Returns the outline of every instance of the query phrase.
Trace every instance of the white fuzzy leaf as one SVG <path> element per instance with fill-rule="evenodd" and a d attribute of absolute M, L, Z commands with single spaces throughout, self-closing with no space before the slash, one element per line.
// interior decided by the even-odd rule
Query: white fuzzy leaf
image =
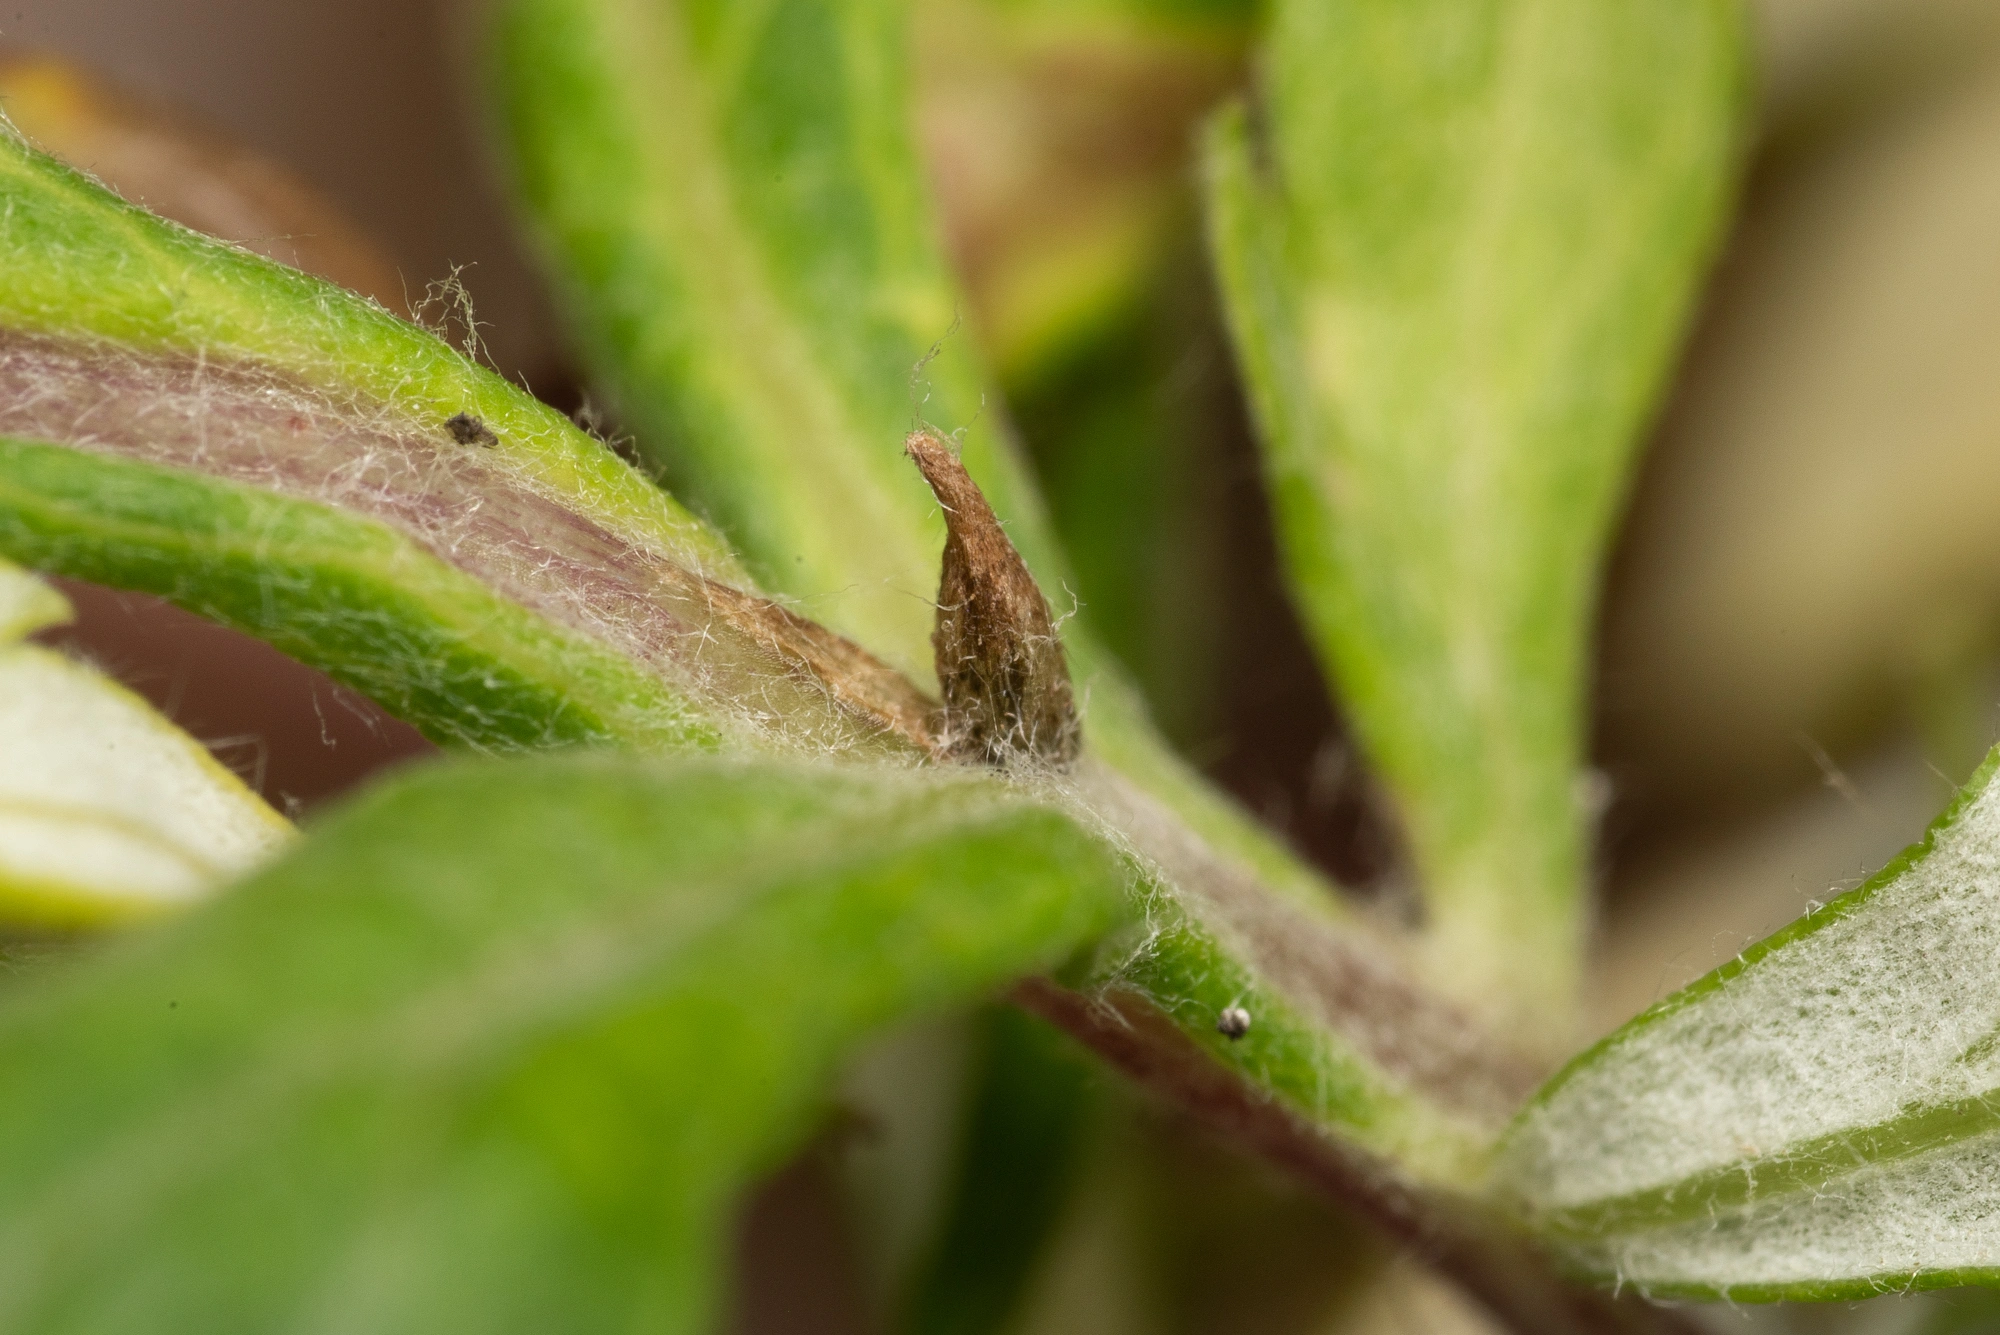
<path fill-rule="evenodd" d="M 1888 1289 L 2000 1281 L 2000 794 L 1998 750 L 1926 837 L 1860 888 L 1834 900 L 1628 1023 L 1557 1076 L 1516 1120 L 1501 1155 L 1501 1181 L 1530 1217 L 1584 1269 L 1656 1292 L 1757 1300 L 1857 1296 Z"/>
<path fill-rule="evenodd" d="M 55 652 L 18 642 L 27 632 L 68 619 L 69 607 L 60 594 L 18 568 L 0 561 L 0 920 L 71 925 L 119 918 L 190 901 L 253 864 L 288 835 L 291 827 L 195 741 L 127 690 Z"/>

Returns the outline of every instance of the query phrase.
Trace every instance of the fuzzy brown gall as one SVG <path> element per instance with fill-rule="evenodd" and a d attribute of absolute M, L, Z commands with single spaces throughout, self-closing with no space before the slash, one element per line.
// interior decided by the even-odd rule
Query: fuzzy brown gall
<path fill-rule="evenodd" d="M 1025 762 L 1065 767 L 1076 758 L 1082 740 L 1065 655 L 1055 631 L 1049 605 L 982 494 L 947 440 L 922 428 L 906 437 L 905 452 L 916 463 L 944 511 L 947 527 L 933 646 L 943 701 L 942 735 L 947 752 L 958 759 L 999 766 Z"/>

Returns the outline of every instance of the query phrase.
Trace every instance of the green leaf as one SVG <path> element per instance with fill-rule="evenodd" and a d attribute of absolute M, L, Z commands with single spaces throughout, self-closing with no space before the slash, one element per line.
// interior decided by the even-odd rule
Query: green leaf
<path fill-rule="evenodd" d="M 1261 434 L 1291 583 L 1320 657 L 1382 778 L 1399 802 L 1441 954 L 1440 978 L 1483 1003 L 1512 990 L 1528 1014 L 1548 1015 L 1568 999 L 1580 947 L 1588 814 L 1578 795 L 1594 602 L 1604 551 L 1636 443 L 1652 412 L 1731 196 L 1743 78 L 1741 21 L 1731 0 L 1343 0 L 1279 0 L 1265 55 L 1265 167 L 1240 110 L 1218 120 L 1207 141 L 1212 243 Z"/>
<path fill-rule="evenodd" d="M 862 1035 L 902 1016 L 941 1008 L 1058 962 L 1127 913 L 1129 868 L 1067 818 L 981 778 L 698 760 L 672 764 L 567 756 L 448 764 L 409 772 L 327 819 L 289 857 L 198 914 L 11 995 L 0 1009 L 0 1055 L 11 1089 L 0 1109 L 0 1326 L 19 1332 L 324 1329 L 394 1332 L 703 1330 L 711 1327 L 734 1201 L 810 1132 L 836 1062 Z"/>
<path fill-rule="evenodd" d="M 495 750 L 613 741 L 641 747 L 714 747 L 720 738 L 715 725 L 651 673 L 589 638 L 565 632 L 434 556 L 403 533 L 356 514 L 185 471 L 44 443 L 0 438 L 0 546 L 19 559 L 65 575 L 164 596 L 205 617 L 256 636 L 378 701 L 437 741 Z"/>
<path fill-rule="evenodd" d="M 291 827 L 198 743 L 136 696 L 84 664 L 19 640 L 32 631 L 69 620 L 72 609 L 57 590 L 0 559 L 0 800 L 0 923 L 71 928 L 145 916 L 192 902 L 271 854 L 291 834 Z"/>
<path fill-rule="evenodd" d="M 438 738 L 492 747 L 610 739 L 647 746 L 714 745 L 718 738 L 795 748 L 880 743 L 907 751 L 929 705 L 905 682 L 821 629 L 760 598 L 720 538 L 568 420 L 368 300 L 194 234 L 126 204 L 5 132 L 0 134 L 0 434 L 13 437 L 0 483 L 0 551 L 34 564 L 117 586 L 154 590 L 261 635 L 379 698 Z"/>
<path fill-rule="evenodd" d="M 161 382 L 163 367 L 138 356 L 95 370 L 87 388 L 101 416 L 88 437 L 93 447 L 107 451 L 125 446 L 119 431 L 136 390 L 149 390 L 148 407 L 171 411 L 170 391 L 210 396 L 210 406 L 249 411 L 230 391 L 243 387 L 277 399 L 283 411 L 277 424 L 296 436 L 330 424 L 314 418 L 329 413 L 345 431 L 375 427 L 380 447 L 438 445 L 407 461 L 385 456 L 375 476 L 296 477 L 274 456 L 271 422 L 252 423 L 252 439 L 211 438 L 204 461 L 211 471 L 323 490 L 371 485 L 393 491 L 407 485 L 403 466 L 467 466 L 465 452 L 445 453 L 445 422 L 459 412 L 479 416 L 496 440 L 481 460 L 645 550 L 726 579 L 739 567 L 721 539 L 561 415 L 377 304 L 325 282 L 186 230 L 128 204 L 8 132 L 0 132 L 0 275 L 0 319 L 10 391 L 25 381 L 57 398 L 52 404 L 15 405 L 9 429 L 21 435 L 20 415 L 74 413 L 83 390 L 58 354 L 149 353 L 173 366 L 190 357 L 207 376 Z M 174 438 L 181 427 L 177 410 L 151 426 L 155 461 L 189 447 Z M 152 382 L 127 385 L 106 370 Z M 242 425 L 218 413 L 217 430 Z"/>
<path fill-rule="evenodd" d="M 769 587 L 801 599 L 817 619 L 865 644 L 920 682 L 931 680 L 929 640 L 944 526 L 926 486 L 901 455 L 901 439 L 921 418 L 965 428 L 966 462 L 1004 515 L 1033 509 L 1032 492 L 992 413 L 982 414 L 981 376 L 937 250 L 909 130 L 904 5 L 897 0 L 734 4 L 721 0 L 512 0 L 498 9 L 492 80 L 520 190 L 569 290 L 571 315 L 590 363 L 674 486 L 703 504 Z M 1047 545 L 1038 527 L 1014 535 L 1031 562 L 1046 567 Z"/>
<path fill-rule="evenodd" d="M 2000 1282 L 2000 854 L 2000 750 L 1996 752 L 1924 838 L 1875 876 L 1649 1010 L 1572 1063 L 1521 1113 L 1502 1150 L 1499 1179 L 1534 1225 L 1588 1272 L 1657 1293 L 1762 1300 L 1855 1297 L 1891 1290 Z"/>

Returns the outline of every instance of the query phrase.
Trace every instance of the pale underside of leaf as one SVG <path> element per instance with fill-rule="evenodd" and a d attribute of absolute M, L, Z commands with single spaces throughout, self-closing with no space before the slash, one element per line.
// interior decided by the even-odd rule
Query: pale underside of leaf
<path fill-rule="evenodd" d="M 1861 888 L 1838 898 L 1641 1016 L 1571 1065 L 1520 1116 L 1503 1151 L 1503 1180 L 1542 1227 L 1568 1244 L 1580 1266 L 1652 1290 L 1758 1299 L 1832 1296 L 2000 1279 L 2000 865 L 2000 791 L 1992 759 L 1927 837 Z"/>
<path fill-rule="evenodd" d="M 71 609 L 58 591 L 0 559 L 0 919 L 44 926 L 75 926 L 128 917 L 191 902 L 261 860 L 282 844 L 292 828 L 192 739 L 133 694 L 89 668 L 46 649 L 16 642 L 31 631 L 67 620 Z"/>
<path fill-rule="evenodd" d="M 263 859 L 288 836 L 291 827 L 213 758 L 204 747 L 155 713 L 147 704 L 97 673 L 45 649 L 16 647 L 0 650 L 0 871 L 0 916 L 55 924 L 103 921 L 192 902 Z"/>

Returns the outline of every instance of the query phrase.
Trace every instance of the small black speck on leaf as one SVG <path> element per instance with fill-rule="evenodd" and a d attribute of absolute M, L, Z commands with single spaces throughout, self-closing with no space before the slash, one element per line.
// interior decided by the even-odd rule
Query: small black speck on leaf
<path fill-rule="evenodd" d="M 445 427 L 454 440 L 463 446 L 476 444 L 487 447 L 495 446 L 499 443 L 497 437 L 479 417 L 466 412 L 459 412 L 446 420 Z"/>
<path fill-rule="evenodd" d="M 1216 1031 L 1232 1041 L 1239 1040 L 1247 1034 L 1252 1024 L 1252 1018 L 1247 1010 L 1239 1006 L 1230 1006 L 1221 1011 L 1216 1022 Z"/>
<path fill-rule="evenodd" d="M 176 1009 L 178 1005 L 177 1000 L 170 1000 L 169 1005 L 169 1009 Z"/>

